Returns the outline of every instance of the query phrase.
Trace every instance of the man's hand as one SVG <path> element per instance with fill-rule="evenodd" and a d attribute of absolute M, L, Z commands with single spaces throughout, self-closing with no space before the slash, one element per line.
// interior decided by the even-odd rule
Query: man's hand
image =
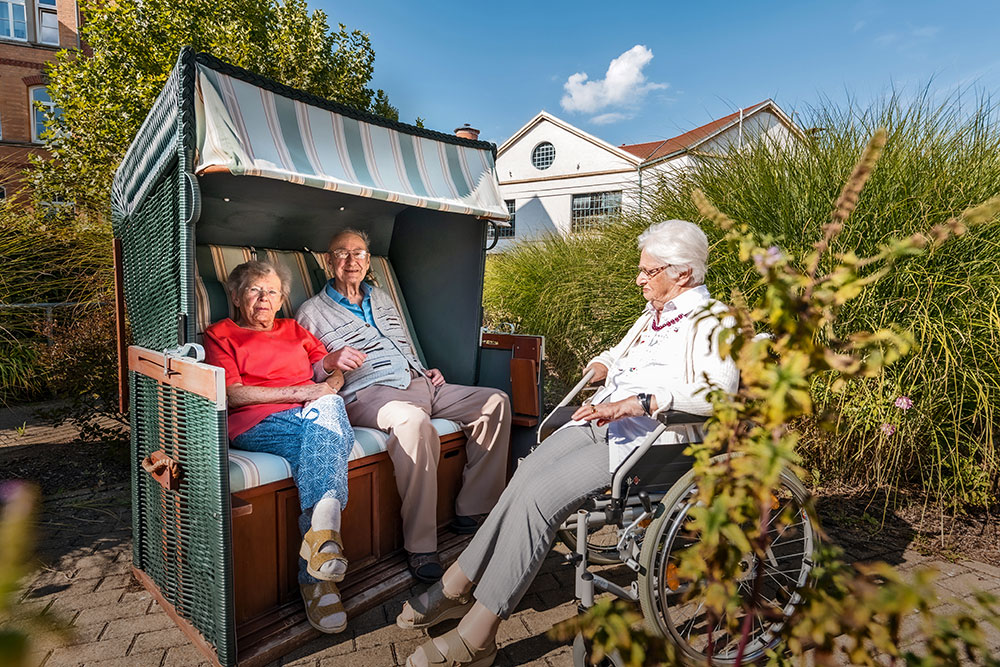
<path fill-rule="evenodd" d="M 600 383 L 606 379 L 608 372 L 608 367 L 602 363 L 598 362 L 593 362 L 584 369 L 584 374 L 592 370 L 594 371 L 594 376 L 590 379 L 590 384 Z"/>
<path fill-rule="evenodd" d="M 631 397 L 623 400 L 607 403 L 602 403 L 594 405 L 583 405 L 572 414 L 572 420 L 597 421 L 597 426 L 602 426 L 610 422 L 627 417 L 641 416 L 645 414 L 638 397 Z"/>
<path fill-rule="evenodd" d="M 425 375 L 429 378 L 431 382 L 434 387 L 439 387 L 445 384 L 445 379 L 442 373 L 436 368 L 431 368 L 433 369 L 428 369 Z"/>
<path fill-rule="evenodd" d="M 343 372 L 336 368 L 324 382 L 335 392 L 339 391 L 345 383 Z"/>
<path fill-rule="evenodd" d="M 349 346 L 345 346 L 337 350 L 329 353 L 324 359 L 324 368 L 328 371 L 338 370 L 343 371 L 347 371 L 354 370 L 361 367 L 367 357 L 365 353 L 355 348 Z"/>

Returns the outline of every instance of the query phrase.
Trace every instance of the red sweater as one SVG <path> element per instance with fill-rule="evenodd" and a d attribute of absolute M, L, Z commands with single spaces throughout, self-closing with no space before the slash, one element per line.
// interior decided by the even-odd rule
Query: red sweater
<path fill-rule="evenodd" d="M 292 319 L 276 319 L 271 331 L 256 331 L 240 327 L 228 318 L 211 325 L 204 333 L 204 345 L 207 363 L 222 367 L 225 371 L 227 387 L 234 384 L 249 386 L 279 387 L 305 385 L 313 381 L 313 364 L 324 357 L 328 351 L 318 339 Z M 259 404 L 230 408 L 228 412 L 229 439 L 233 439 L 259 423 L 271 414 L 303 405 L 300 403 L 284 404 Z"/>

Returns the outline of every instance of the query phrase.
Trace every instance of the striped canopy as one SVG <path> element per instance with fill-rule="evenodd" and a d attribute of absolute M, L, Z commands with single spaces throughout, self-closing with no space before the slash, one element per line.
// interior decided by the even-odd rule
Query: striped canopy
<path fill-rule="evenodd" d="M 499 191 L 492 151 L 418 136 L 376 124 L 365 122 L 267 90 L 198 63 L 196 85 L 196 117 L 197 137 L 196 174 L 227 170 L 233 174 L 267 177 L 368 198 L 504 221 L 510 217 Z"/>

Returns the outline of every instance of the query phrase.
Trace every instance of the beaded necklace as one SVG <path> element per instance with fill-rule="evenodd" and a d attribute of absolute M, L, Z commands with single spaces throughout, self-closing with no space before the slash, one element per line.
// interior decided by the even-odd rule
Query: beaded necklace
<path fill-rule="evenodd" d="M 669 326 L 673 326 L 686 316 L 683 312 L 675 317 L 661 324 L 658 323 L 659 314 L 658 313 L 650 323 L 651 328 L 655 331 L 659 331 Z M 675 327 L 673 331 L 678 331 Z"/>

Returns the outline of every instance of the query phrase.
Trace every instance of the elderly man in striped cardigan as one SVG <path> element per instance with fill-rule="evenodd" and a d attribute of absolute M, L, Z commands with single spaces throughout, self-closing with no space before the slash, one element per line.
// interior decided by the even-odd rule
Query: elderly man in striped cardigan
<path fill-rule="evenodd" d="M 298 308 L 296 319 L 328 348 L 337 368 L 344 372 L 345 384 L 341 391 L 352 425 L 380 429 L 389 433 L 387 446 L 402 503 L 404 545 L 409 554 L 409 564 L 415 578 L 428 583 L 438 580 L 443 573 L 437 554 L 437 467 L 441 444 L 431 418 L 456 420 L 468 435 L 466 468 L 463 473 L 463 486 L 457 498 L 452 530 L 462 533 L 473 533 L 479 525 L 475 517 L 490 512 L 504 489 L 510 436 L 511 410 L 508 395 L 496 389 L 448 384 L 439 369 L 425 369 L 408 342 L 404 322 L 389 294 L 365 281 L 370 264 L 368 239 L 365 233 L 351 229 L 338 233 L 330 242 L 327 262 L 334 276 L 325 288 Z"/>

